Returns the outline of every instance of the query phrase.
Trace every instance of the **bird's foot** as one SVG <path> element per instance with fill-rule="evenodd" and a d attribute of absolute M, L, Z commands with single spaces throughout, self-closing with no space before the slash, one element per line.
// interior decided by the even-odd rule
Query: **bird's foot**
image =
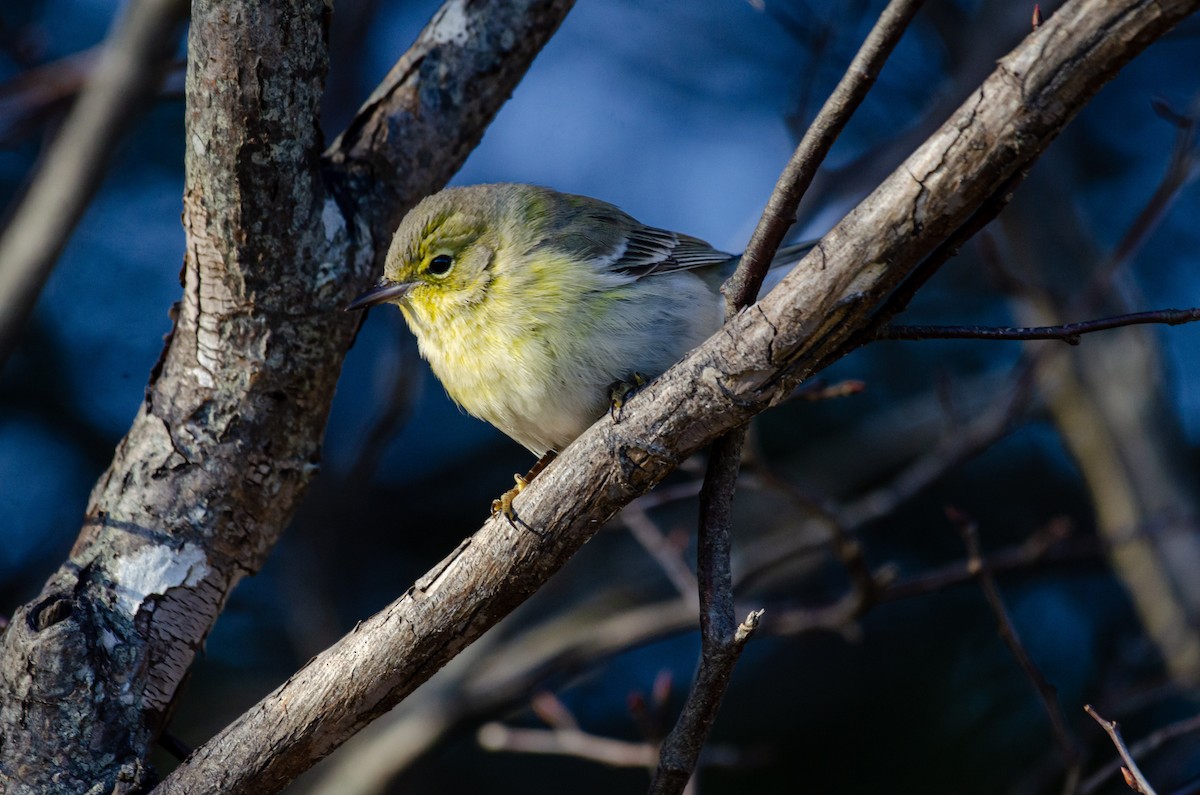
<path fill-rule="evenodd" d="M 628 380 L 614 382 L 609 388 L 610 414 L 614 422 L 620 422 L 623 409 L 630 398 L 650 380 L 642 373 L 634 372 Z"/>
<path fill-rule="evenodd" d="M 515 497 L 524 490 L 535 477 L 542 472 L 557 455 L 552 449 L 544 454 L 525 476 L 514 474 L 515 486 L 493 501 L 491 507 L 491 512 L 493 516 L 500 514 L 512 524 L 515 524 L 517 517 L 513 504 Z"/>
<path fill-rule="evenodd" d="M 503 515 L 510 523 L 514 522 L 516 514 L 512 504 L 516 496 L 528 486 L 529 480 L 518 474 L 514 474 L 515 486 L 504 493 L 497 499 L 493 500 L 491 507 L 492 516 L 499 514 Z"/>

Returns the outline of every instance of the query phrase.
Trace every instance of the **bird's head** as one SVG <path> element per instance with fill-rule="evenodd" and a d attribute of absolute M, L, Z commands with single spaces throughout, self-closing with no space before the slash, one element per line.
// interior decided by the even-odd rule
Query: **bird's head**
<path fill-rule="evenodd" d="M 349 308 L 356 309 L 387 302 L 397 304 L 416 331 L 429 328 L 485 300 L 497 253 L 505 243 L 503 219 L 508 185 L 481 185 L 447 189 L 424 199 L 406 215 L 396 231 L 386 258 L 383 278 L 376 287 L 357 298 Z"/>

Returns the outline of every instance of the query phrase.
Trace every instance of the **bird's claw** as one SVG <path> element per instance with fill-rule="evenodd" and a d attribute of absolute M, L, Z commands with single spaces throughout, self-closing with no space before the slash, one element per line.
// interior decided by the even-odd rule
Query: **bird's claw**
<path fill-rule="evenodd" d="M 498 514 L 502 515 L 511 523 L 515 523 L 516 513 L 513 507 L 513 499 L 530 484 L 528 479 L 518 474 L 514 474 L 515 486 L 504 493 L 497 499 L 493 500 L 490 513 L 494 516 Z"/>
<path fill-rule="evenodd" d="M 610 414 L 614 422 L 620 422 L 622 411 L 629 398 L 648 382 L 648 377 L 635 371 L 628 380 L 614 382 L 609 388 Z"/>

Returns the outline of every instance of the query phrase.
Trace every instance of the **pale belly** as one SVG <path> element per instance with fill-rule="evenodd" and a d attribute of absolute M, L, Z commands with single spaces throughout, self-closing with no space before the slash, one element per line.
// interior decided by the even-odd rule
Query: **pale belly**
<path fill-rule="evenodd" d="M 558 316 L 540 324 L 538 313 L 526 313 L 523 325 L 504 318 L 477 316 L 479 324 L 458 324 L 435 335 L 417 334 L 420 350 L 452 398 L 471 415 L 488 422 L 539 456 L 550 450 L 560 451 L 609 409 L 611 385 L 639 373 L 653 379 L 719 328 L 721 320 L 720 301 L 699 278 L 685 272 L 657 278 L 648 290 L 645 284 L 599 309 L 595 302 L 571 312 L 569 320 Z"/>

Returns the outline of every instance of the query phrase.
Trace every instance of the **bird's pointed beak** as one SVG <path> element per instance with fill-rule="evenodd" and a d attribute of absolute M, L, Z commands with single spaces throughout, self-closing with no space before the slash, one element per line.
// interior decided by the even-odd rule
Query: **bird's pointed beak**
<path fill-rule="evenodd" d="M 345 309 L 348 311 L 357 310 L 404 297 L 414 284 L 408 282 L 400 283 L 390 283 L 384 282 L 359 296 Z"/>

